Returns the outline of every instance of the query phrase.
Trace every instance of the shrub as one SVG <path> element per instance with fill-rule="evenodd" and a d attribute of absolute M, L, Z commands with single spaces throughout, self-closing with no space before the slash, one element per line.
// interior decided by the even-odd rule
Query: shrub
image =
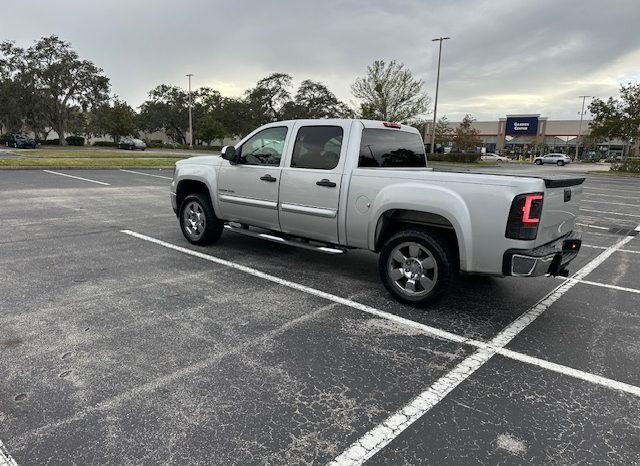
<path fill-rule="evenodd" d="M 439 161 L 461 163 L 475 163 L 479 161 L 481 154 L 477 153 L 446 153 L 440 154 L 439 152 L 434 154 L 428 154 L 427 159 L 431 161 Z"/>
<path fill-rule="evenodd" d="M 640 159 L 636 158 L 628 158 L 620 163 L 616 163 L 612 164 L 611 169 L 613 171 L 625 172 L 636 173 L 640 173 Z"/>
<path fill-rule="evenodd" d="M 93 146 L 104 147 L 116 147 L 118 144 L 112 141 L 95 141 L 94 143 L 93 141 Z"/>
<path fill-rule="evenodd" d="M 59 139 L 55 138 L 57 139 L 52 139 L 38 140 L 37 143 L 41 145 L 47 146 L 52 145 L 59 145 Z"/>
<path fill-rule="evenodd" d="M 177 149 L 186 149 L 186 150 L 190 149 L 190 146 L 181 144 L 173 143 L 161 143 L 150 141 L 146 143 L 148 148 L 154 148 Z M 194 145 L 194 150 L 203 150 L 220 151 L 222 146 L 217 145 Z"/>
<path fill-rule="evenodd" d="M 76 136 L 68 136 L 67 138 L 66 136 L 66 141 L 69 146 L 84 146 L 85 142 L 85 138 L 84 137 Z"/>

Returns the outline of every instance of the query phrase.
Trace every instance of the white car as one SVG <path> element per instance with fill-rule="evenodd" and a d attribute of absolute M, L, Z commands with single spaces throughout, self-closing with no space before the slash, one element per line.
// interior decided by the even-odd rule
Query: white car
<path fill-rule="evenodd" d="M 481 156 L 481 160 L 484 161 L 493 161 L 499 163 L 505 162 L 509 162 L 509 158 L 493 153 L 486 153 Z"/>
<path fill-rule="evenodd" d="M 541 165 L 549 163 L 553 164 L 557 164 L 558 166 L 562 166 L 571 163 L 571 158 L 564 154 L 560 153 L 550 153 L 540 157 L 536 157 L 533 162 L 538 165 Z"/>

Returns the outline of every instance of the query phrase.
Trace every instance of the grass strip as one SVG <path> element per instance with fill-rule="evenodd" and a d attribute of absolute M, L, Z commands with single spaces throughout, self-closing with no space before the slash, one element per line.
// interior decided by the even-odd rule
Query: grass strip
<path fill-rule="evenodd" d="M 0 168 L 6 169 L 25 168 L 56 168 L 60 169 L 71 168 L 165 168 L 174 166 L 177 158 L 64 158 L 60 157 L 20 158 L 10 157 L 12 158 L 0 158 Z"/>

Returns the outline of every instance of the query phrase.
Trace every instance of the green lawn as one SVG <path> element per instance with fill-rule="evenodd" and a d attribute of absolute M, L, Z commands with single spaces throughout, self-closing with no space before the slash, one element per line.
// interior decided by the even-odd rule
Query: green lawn
<path fill-rule="evenodd" d="M 189 157 L 185 155 L 177 153 L 166 153 L 142 151 L 132 151 L 105 149 L 81 148 L 48 149 L 19 150 L 13 150 L 12 153 L 21 157 L 29 158 L 33 157 L 56 158 L 108 158 L 117 159 L 121 158 L 125 159 L 138 158 L 173 158 L 177 159 Z"/>
<path fill-rule="evenodd" d="M 160 168 L 173 167 L 176 161 L 190 157 L 190 155 L 172 152 L 149 151 L 130 151 L 107 148 L 89 147 L 65 147 L 40 148 L 32 150 L 10 150 L 18 157 L 0 157 L 0 168 L 27 168 L 31 167 L 44 168 L 121 168 L 132 167 L 146 168 L 155 167 Z"/>
<path fill-rule="evenodd" d="M 88 158 L 90 157 L 78 158 L 52 157 L 12 158 L 0 158 L 0 168 L 56 168 L 60 169 L 69 168 L 160 168 L 174 167 L 176 161 L 185 157 L 160 158 L 162 157 L 148 158 L 142 158 L 122 157 L 116 158 L 102 157 Z"/>

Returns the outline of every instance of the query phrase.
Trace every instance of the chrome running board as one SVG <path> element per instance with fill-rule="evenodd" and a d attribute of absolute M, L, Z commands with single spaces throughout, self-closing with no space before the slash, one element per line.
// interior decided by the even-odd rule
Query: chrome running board
<path fill-rule="evenodd" d="M 291 240 L 271 234 L 258 232 L 243 228 L 225 224 L 224 228 L 235 233 L 266 240 L 278 243 L 327 254 L 344 254 L 346 250 L 326 244 L 320 246 L 316 246 L 296 240 Z"/>

